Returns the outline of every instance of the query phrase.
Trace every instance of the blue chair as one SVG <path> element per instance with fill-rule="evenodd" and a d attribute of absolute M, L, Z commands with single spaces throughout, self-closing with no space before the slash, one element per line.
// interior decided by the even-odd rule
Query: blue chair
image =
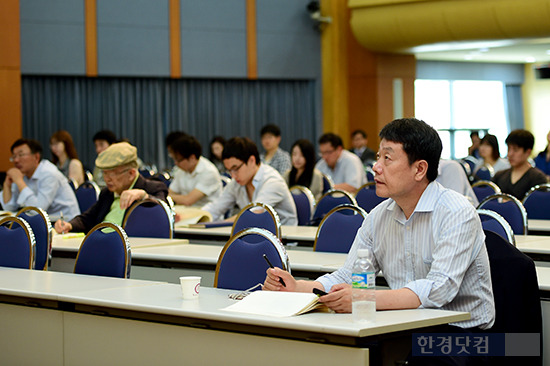
<path fill-rule="evenodd" d="M 284 248 L 280 240 L 272 233 L 264 229 L 258 228 L 249 228 L 238 233 L 227 242 L 220 254 L 216 267 L 214 287 L 228 289 L 238 290 L 242 291 L 263 283 L 266 277 L 266 272 L 269 267 L 263 257 L 264 253 L 273 265 L 288 271 L 289 267 L 288 257 Z M 250 235 L 262 239 L 253 241 L 247 240 Z"/>
<path fill-rule="evenodd" d="M 95 182 L 91 181 L 86 181 L 76 189 L 75 193 L 80 210 L 82 213 L 86 211 L 93 205 L 96 203 L 99 196 L 100 191 L 99 187 Z"/>
<path fill-rule="evenodd" d="M 69 186 L 74 190 L 72 191 L 76 191 L 76 190 L 79 186 L 76 180 L 71 178 L 68 178 L 68 180 Z"/>
<path fill-rule="evenodd" d="M 225 188 L 229 183 L 231 180 L 231 178 L 223 175 L 220 176 L 222 184 L 222 188 Z"/>
<path fill-rule="evenodd" d="M 294 200 L 297 211 L 298 221 L 298 226 L 307 226 L 311 219 L 315 206 L 315 199 L 311 191 L 306 187 L 297 185 L 290 188 L 291 193 Z"/>
<path fill-rule="evenodd" d="M 331 178 L 327 175 L 323 173 L 322 172 L 323 180 L 323 194 L 333 189 L 334 189 L 334 184 Z"/>
<path fill-rule="evenodd" d="M 280 220 L 277 213 L 270 205 L 258 202 L 254 202 L 246 206 L 240 211 L 235 220 L 232 227 L 231 238 L 241 231 L 250 228 L 261 228 L 267 230 L 273 234 L 278 238 L 281 238 L 281 227 Z M 256 240 L 255 236 L 250 236 L 246 239 L 252 240 Z"/>
<path fill-rule="evenodd" d="M 106 222 L 102 222 L 91 229 L 84 239 L 80 247 L 77 255 L 74 269 L 74 273 L 92 275 L 125 278 L 129 278 L 130 274 L 131 258 L 131 250 L 127 235 L 123 229 L 118 225 Z"/>
<path fill-rule="evenodd" d="M 33 269 L 35 264 L 36 247 L 34 235 L 30 225 L 24 219 L 16 217 L 11 216 L 0 219 L 0 266 L 16 268 Z"/>
<path fill-rule="evenodd" d="M 489 210 L 481 209 L 477 209 L 477 211 L 481 221 L 483 230 L 493 232 L 499 235 L 513 245 L 516 246 L 516 242 L 513 230 L 507 221 L 499 214 L 493 211 Z"/>
<path fill-rule="evenodd" d="M 163 183 L 168 187 L 170 186 L 172 179 L 170 173 L 166 172 L 160 172 L 155 174 L 149 179 L 152 179 L 157 180 Z"/>
<path fill-rule="evenodd" d="M 528 219 L 550 219 L 550 184 L 542 184 L 531 188 L 526 194 L 523 200 L 523 204 L 527 212 Z"/>
<path fill-rule="evenodd" d="M 475 180 L 479 180 L 490 181 L 494 174 L 494 170 L 492 166 L 485 164 L 487 165 L 480 166 L 474 173 L 474 178 Z"/>
<path fill-rule="evenodd" d="M 488 180 L 481 180 L 476 182 L 471 186 L 478 200 L 478 202 L 482 202 L 485 198 L 491 195 L 501 193 L 500 189 L 495 183 Z"/>
<path fill-rule="evenodd" d="M 484 209 L 491 210 L 498 213 L 505 218 L 512 228 L 515 235 L 527 235 L 527 213 L 521 202 L 514 197 L 508 194 L 501 193 L 499 194 L 495 194 L 487 197 L 479 204 L 478 209 Z"/>
<path fill-rule="evenodd" d="M 369 182 L 359 188 L 356 194 L 355 198 L 358 206 L 362 208 L 367 212 L 369 212 L 380 203 L 388 198 L 376 196 L 375 182 Z"/>
<path fill-rule="evenodd" d="M 161 200 L 154 198 L 147 199 L 134 202 L 126 211 L 123 218 L 122 227 L 126 232 L 128 236 L 138 237 L 173 238 L 174 218 L 174 213 L 167 203 Z"/>
<path fill-rule="evenodd" d="M 313 249 L 314 251 L 344 253 L 348 253 L 355 238 L 357 231 L 361 226 L 364 220 L 367 216 L 367 212 L 363 209 L 359 207 L 351 205 L 342 205 L 334 208 L 325 216 L 321 222 L 317 231 Z"/>
<path fill-rule="evenodd" d="M 357 205 L 355 198 L 349 193 L 345 191 L 341 190 L 332 189 L 324 194 L 318 201 L 311 221 L 309 226 L 317 226 L 326 214 L 335 207 L 344 204 L 348 204 Z"/>
<path fill-rule="evenodd" d="M 34 268 L 40 270 L 47 270 L 49 260 L 51 256 L 51 246 L 53 229 L 48 214 L 40 208 L 31 206 L 28 206 L 21 209 L 17 212 L 16 216 L 25 220 L 30 226 L 34 234 L 36 247 L 35 265 Z"/>
<path fill-rule="evenodd" d="M 373 169 L 370 165 L 366 165 L 368 166 L 365 166 L 365 170 L 366 174 L 367 182 L 374 182 L 375 173 Z"/>

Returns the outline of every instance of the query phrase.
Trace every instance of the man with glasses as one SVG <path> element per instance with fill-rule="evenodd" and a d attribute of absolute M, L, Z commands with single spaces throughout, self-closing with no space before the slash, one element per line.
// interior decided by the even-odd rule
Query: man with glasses
<path fill-rule="evenodd" d="M 257 146 L 247 137 L 234 137 L 228 141 L 224 148 L 222 155 L 223 164 L 232 177 L 231 182 L 227 184 L 220 198 L 206 205 L 203 209 L 210 212 L 215 220 L 221 218 L 227 210 L 231 209 L 236 205 L 241 209 L 252 202 L 260 202 L 272 206 L 278 214 L 282 225 L 297 225 L 297 218 L 296 209 L 293 199 L 284 179 L 276 170 L 267 164 L 261 163 Z M 227 220 L 235 220 L 234 216 Z"/>
<path fill-rule="evenodd" d="M 121 226 L 125 210 L 136 201 L 151 197 L 166 200 L 168 191 L 166 185 L 160 181 L 148 180 L 141 176 L 138 171 L 137 154 L 137 149 L 128 143 L 122 142 L 111 145 L 99 155 L 95 162 L 96 166 L 103 171 L 103 177 L 107 186 L 102 189 L 97 202 L 86 211 L 69 221 L 58 220 L 55 224 L 55 230 L 59 233 L 73 231 L 86 233 L 100 222 L 112 222 Z"/>
<path fill-rule="evenodd" d="M 324 174 L 330 177 L 335 184 L 334 188 L 344 190 L 354 194 L 363 184 L 367 183 L 366 174 L 362 163 L 359 157 L 353 153 L 344 149 L 342 140 L 338 135 L 331 133 L 325 133 L 319 139 L 320 152 L 322 159 L 317 162 L 316 168 Z"/>
<path fill-rule="evenodd" d="M 7 171 L 1 194 L 2 199 L 1 203 L 4 210 L 15 211 L 22 207 L 29 206 L 39 207 L 46 211 L 52 220 L 59 218 L 61 214 L 70 219 L 81 213 L 73 190 L 70 186 L 66 177 L 49 160 L 42 160 L 42 147 L 38 141 L 30 139 L 18 139 L 11 147 L 12 156 L 10 160 L 15 166 Z"/>

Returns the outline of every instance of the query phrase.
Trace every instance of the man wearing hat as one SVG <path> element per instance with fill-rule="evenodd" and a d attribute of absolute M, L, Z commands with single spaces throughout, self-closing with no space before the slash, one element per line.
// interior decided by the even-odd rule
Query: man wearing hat
<path fill-rule="evenodd" d="M 58 220 L 55 224 L 55 230 L 59 233 L 72 231 L 79 232 L 87 232 L 100 222 L 110 222 L 121 225 L 125 210 L 135 201 L 153 197 L 165 200 L 169 191 L 164 183 L 143 178 L 138 171 L 137 148 L 126 142 L 111 144 L 105 151 L 101 152 L 95 162 L 96 166 L 103 171 L 103 175 L 106 185 L 102 190 L 96 203 L 85 212 L 68 222 Z"/>

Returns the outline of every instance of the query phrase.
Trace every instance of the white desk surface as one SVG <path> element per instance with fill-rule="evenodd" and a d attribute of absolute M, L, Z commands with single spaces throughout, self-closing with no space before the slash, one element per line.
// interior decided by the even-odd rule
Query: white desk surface
<path fill-rule="evenodd" d="M 136 248 L 158 246 L 170 245 L 179 244 L 184 244 L 190 242 L 186 239 L 175 239 L 153 238 L 133 237 L 129 237 L 130 246 L 132 251 Z M 54 235 L 52 241 L 52 248 L 56 250 L 65 251 L 78 251 L 82 242 L 84 239 L 84 237 L 72 237 L 68 238 L 61 235 Z"/>
<path fill-rule="evenodd" d="M 354 337 L 362 337 L 470 319 L 468 313 L 428 309 L 421 309 L 377 312 L 376 322 L 364 324 L 354 323 L 350 314 L 310 313 L 294 317 L 282 318 L 234 313 L 220 310 L 236 301 L 228 298 L 228 294 L 236 291 L 207 288 L 201 288 L 199 300 L 182 300 L 180 285 L 146 281 L 124 280 L 104 277 L 88 276 L 61 273 L 1 268 L 0 273 L 0 294 L 41 298 L 48 298 L 73 303 L 149 313 L 186 317 L 214 321 L 306 331 Z"/>
<path fill-rule="evenodd" d="M 517 248 L 521 251 L 525 253 L 546 254 L 550 254 L 550 236 L 530 235 L 515 235 L 516 244 Z"/>
<path fill-rule="evenodd" d="M 204 264 L 216 265 L 219 255 L 224 247 L 217 245 L 195 244 L 181 244 L 179 245 L 161 246 L 136 248 L 132 250 L 132 258 L 146 260 L 152 260 Z M 291 269 L 303 271 L 326 272 L 331 272 L 339 268 L 344 264 L 347 254 L 315 252 L 311 250 L 288 250 L 287 252 L 289 257 Z"/>
<path fill-rule="evenodd" d="M 281 230 L 282 238 L 288 241 L 314 241 L 318 228 L 310 226 L 296 226 L 282 225 Z M 217 236 L 225 238 L 229 238 L 232 227 L 227 225 L 226 227 L 206 228 L 175 228 L 174 232 L 183 235 L 188 234 L 192 235 Z"/>
<path fill-rule="evenodd" d="M 528 230 L 543 231 L 549 231 L 550 233 L 550 220 L 534 219 L 529 219 L 528 222 Z"/>

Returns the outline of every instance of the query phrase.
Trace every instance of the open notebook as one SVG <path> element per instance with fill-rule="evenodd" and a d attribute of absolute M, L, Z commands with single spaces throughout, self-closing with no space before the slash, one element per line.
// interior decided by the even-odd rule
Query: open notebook
<path fill-rule="evenodd" d="M 175 227 L 186 227 L 193 224 L 204 223 L 212 221 L 212 215 L 208 211 L 202 210 L 199 208 L 180 206 L 175 206 L 174 210 L 179 217 L 179 221 L 175 223 Z"/>
<path fill-rule="evenodd" d="M 281 292 L 273 291 L 254 291 L 243 299 L 221 310 L 250 314 L 262 315 L 278 317 L 286 317 L 303 314 L 312 310 L 329 311 L 327 307 L 318 301 L 319 297 L 312 293 Z"/>

